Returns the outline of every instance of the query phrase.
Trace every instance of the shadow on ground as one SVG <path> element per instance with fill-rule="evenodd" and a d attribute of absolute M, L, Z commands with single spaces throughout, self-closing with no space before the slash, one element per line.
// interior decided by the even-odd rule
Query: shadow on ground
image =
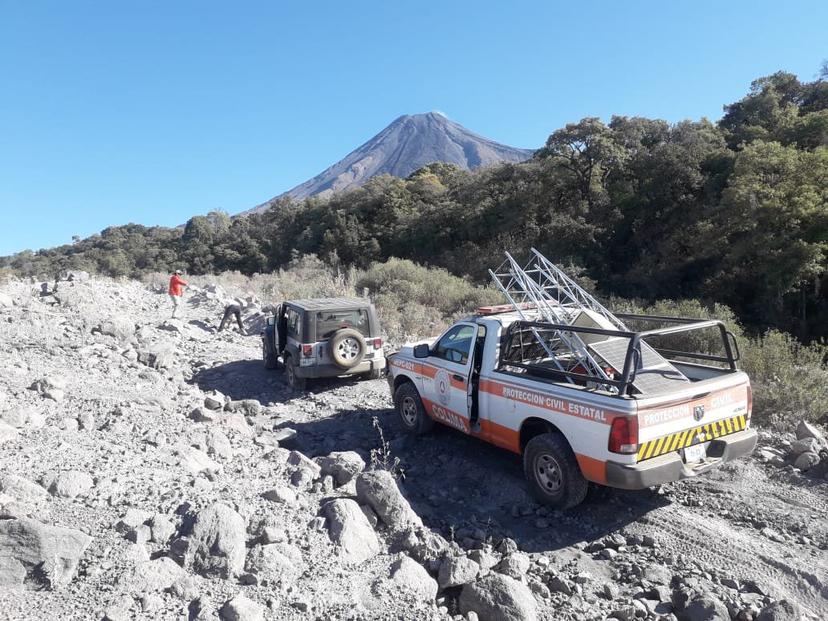
<path fill-rule="evenodd" d="M 582 505 L 567 512 L 546 511 L 527 492 L 520 457 L 440 425 L 431 434 L 420 437 L 407 436 L 399 427 L 394 411 L 388 409 L 342 410 L 334 415 L 303 423 L 287 423 L 297 430 L 300 449 L 311 457 L 335 451 L 355 450 L 368 462 L 380 460 L 401 470 L 401 487 L 414 508 L 428 526 L 460 542 L 476 531 L 496 540 L 507 536 L 517 541 L 521 549 L 531 552 L 557 550 L 578 542 L 595 540 L 620 529 L 669 501 L 652 491 L 632 492 L 595 487 Z"/>

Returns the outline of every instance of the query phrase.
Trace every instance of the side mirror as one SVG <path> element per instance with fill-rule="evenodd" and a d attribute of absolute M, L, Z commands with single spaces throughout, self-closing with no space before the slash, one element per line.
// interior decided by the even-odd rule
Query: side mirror
<path fill-rule="evenodd" d="M 414 347 L 413 352 L 415 358 L 426 358 L 430 355 L 430 350 L 428 344 L 422 343 L 424 344 L 419 344 Z"/>

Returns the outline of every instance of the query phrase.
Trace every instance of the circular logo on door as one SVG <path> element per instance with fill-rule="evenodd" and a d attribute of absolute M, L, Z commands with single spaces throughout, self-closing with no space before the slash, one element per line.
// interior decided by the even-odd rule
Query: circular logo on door
<path fill-rule="evenodd" d="M 445 370 L 439 370 L 435 377 L 435 383 L 438 399 L 444 406 L 449 402 L 451 385 L 448 372 Z"/>

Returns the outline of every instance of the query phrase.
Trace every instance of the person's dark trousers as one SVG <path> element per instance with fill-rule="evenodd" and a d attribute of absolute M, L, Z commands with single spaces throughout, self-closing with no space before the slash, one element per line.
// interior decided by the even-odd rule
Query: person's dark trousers
<path fill-rule="evenodd" d="M 239 306 L 231 305 L 227 307 L 226 306 L 218 331 L 222 331 L 227 325 L 231 318 L 234 316 L 238 325 L 240 333 L 244 334 L 245 332 L 241 319 L 241 310 Z"/>

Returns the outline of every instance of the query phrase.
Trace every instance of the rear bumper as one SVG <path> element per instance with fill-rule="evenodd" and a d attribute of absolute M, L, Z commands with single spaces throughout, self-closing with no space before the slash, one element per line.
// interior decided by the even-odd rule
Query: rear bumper
<path fill-rule="evenodd" d="M 349 375 L 356 375 L 366 373 L 376 369 L 382 369 L 386 366 L 384 356 L 380 356 L 363 360 L 361 363 L 350 369 L 345 369 L 333 364 L 328 364 L 314 365 L 295 368 L 297 377 L 313 379 L 317 378 L 334 377 Z"/>
<path fill-rule="evenodd" d="M 611 487 L 633 490 L 647 488 L 665 483 L 693 477 L 734 459 L 750 454 L 756 446 L 758 437 L 756 431 L 751 428 L 711 441 L 708 447 L 708 458 L 696 464 L 690 465 L 684 463 L 679 452 L 674 452 L 635 464 L 623 464 L 609 461 L 606 465 L 606 484 Z"/>

